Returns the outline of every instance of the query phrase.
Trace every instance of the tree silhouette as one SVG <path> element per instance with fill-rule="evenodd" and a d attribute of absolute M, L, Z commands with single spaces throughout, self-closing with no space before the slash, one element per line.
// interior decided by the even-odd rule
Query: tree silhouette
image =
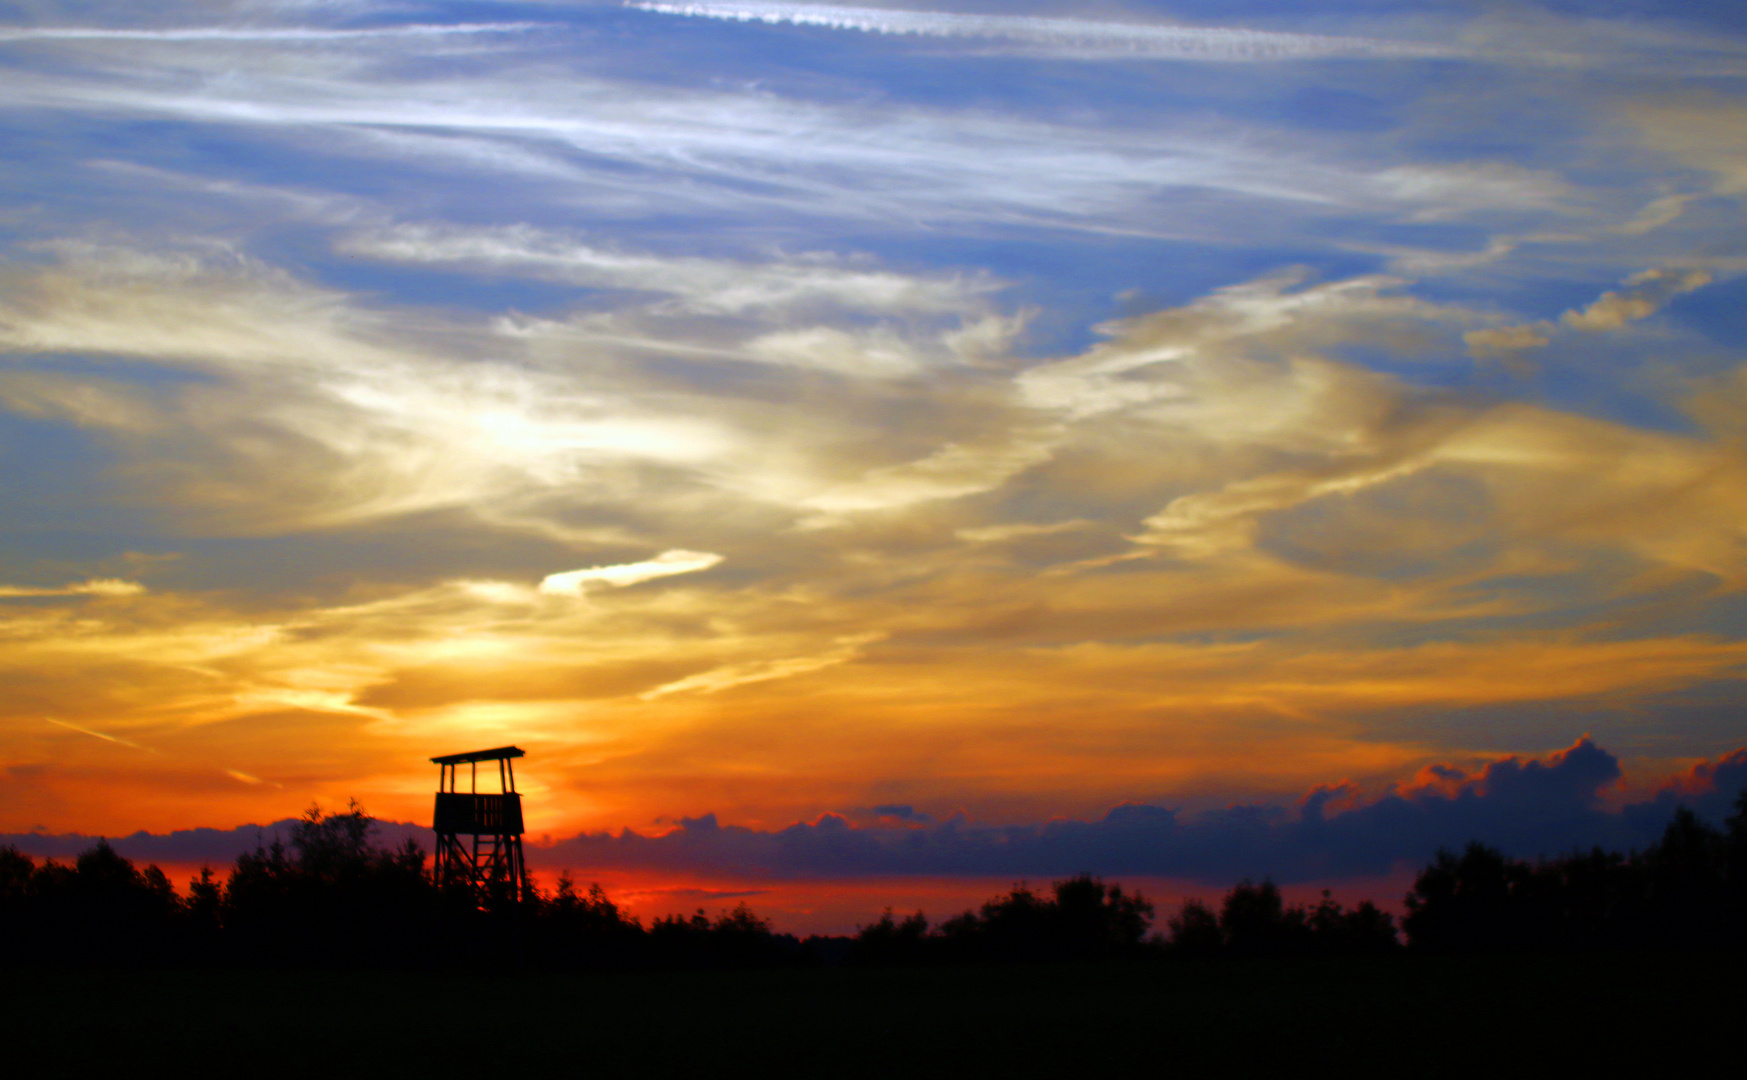
<path fill-rule="evenodd" d="M 4 916 L 9 950 L 16 959 L 68 963 L 123 964 L 167 961 L 176 955 L 182 907 L 166 876 L 155 865 L 140 870 L 102 838 L 69 866 L 50 859 L 39 865 L 12 846 L 0 850 L 0 915 Z"/>
<path fill-rule="evenodd" d="M 1256 886 L 1246 879 L 1227 894 L 1220 912 L 1220 927 L 1226 950 L 1238 956 L 1275 956 L 1306 951 L 1309 933 L 1304 911 L 1300 908 L 1286 908 L 1277 887 L 1269 879 Z"/>
<path fill-rule="evenodd" d="M 757 915 L 742 901 L 731 911 L 722 912 L 712 922 L 701 908 L 690 916 L 673 915 L 655 920 L 650 927 L 648 938 L 651 954 L 656 962 L 665 966 L 763 967 L 795 962 L 803 956 L 801 944 L 793 935 L 774 932 L 769 921 Z"/>
<path fill-rule="evenodd" d="M 1351 910 L 1347 910 L 1333 900 L 1329 890 L 1324 889 L 1318 903 L 1309 910 L 1305 919 L 1312 951 L 1327 955 L 1377 955 L 1392 952 L 1401 947 L 1393 916 L 1381 910 L 1371 900 L 1364 900 Z"/>
<path fill-rule="evenodd" d="M 1528 874 L 1528 866 L 1506 859 L 1498 850 L 1476 842 L 1468 844 L 1460 858 L 1441 848 L 1430 866 L 1420 872 L 1406 901 L 1407 913 L 1403 923 L 1415 947 L 1444 952 L 1472 952 L 1515 945 L 1519 939 L 1513 916 L 1513 893 L 1520 895 Z"/>
<path fill-rule="evenodd" d="M 157 866 L 139 868 L 102 839 L 68 864 L 0 847 L 0 962 L 100 964 L 215 962 L 284 965 L 425 965 L 481 952 L 492 962 L 571 968 L 609 966 L 754 967 L 847 959 L 851 963 L 1082 961 L 1146 956 L 1153 906 L 1142 897 L 1087 873 L 1054 882 L 1046 893 L 1024 883 L 933 928 L 921 911 L 900 919 L 888 909 L 853 938 L 795 940 L 742 903 L 712 919 L 703 912 L 657 918 L 647 929 L 612 902 L 597 883 L 581 893 L 567 871 L 552 892 L 500 911 L 481 911 L 470 896 L 454 910 L 444 905 L 416 842 L 391 850 L 375 845 L 376 823 L 355 801 L 334 814 L 313 806 L 292 826 L 289 845 L 276 837 L 239 856 L 226 881 L 204 866 L 181 900 Z M 1747 946 L 1747 791 L 1721 830 L 1679 809 L 1656 842 L 1639 854 L 1593 850 L 1530 863 L 1475 842 L 1458 854 L 1442 849 L 1416 877 L 1403 923 L 1412 950 L 1455 953 L 1642 948 L 1709 949 Z M 1347 910 L 1326 891 L 1312 906 L 1288 905 L 1272 880 L 1239 882 L 1215 909 L 1198 900 L 1186 900 L 1169 920 L 1168 956 L 1324 956 L 1385 953 L 1401 949 L 1394 919 L 1367 900 Z"/>
<path fill-rule="evenodd" d="M 546 963 L 557 966 L 621 966 L 636 961 L 646 936 L 639 920 L 627 916 L 608 897 L 599 884 L 591 884 L 586 894 L 580 894 L 567 869 L 558 879 L 554 896 L 537 895 L 534 913 L 540 954 Z"/>
<path fill-rule="evenodd" d="M 1154 912 L 1153 905 L 1139 894 L 1125 894 L 1121 887 L 1108 885 L 1088 873 L 1053 883 L 1050 896 L 1040 895 L 1024 883 L 1015 884 L 1007 895 L 989 900 L 978 912 L 966 912 L 945 921 L 934 934 L 942 955 L 953 959 L 996 962 L 1090 960 L 1135 955 L 1141 949 Z"/>
<path fill-rule="evenodd" d="M 1245 879 L 1226 895 L 1217 916 L 1202 900 L 1188 899 L 1168 922 L 1170 933 L 1166 951 L 1178 957 L 1204 957 L 1222 954 L 1247 957 L 1372 955 L 1390 952 L 1401 948 L 1393 917 L 1367 900 L 1348 911 L 1325 889 L 1314 907 L 1286 905 L 1276 885 L 1265 879 L 1259 886 Z"/>
<path fill-rule="evenodd" d="M 891 908 L 887 906 L 878 920 L 858 930 L 848 957 L 852 963 L 870 965 L 913 964 L 930 958 L 929 924 L 923 912 L 918 911 L 900 920 L 896 919 Z"/>
<path fill-rule="evenodd" d="M 326 813 L 313 804 L 293 826 L 290 849 L 277 839 L 240 856 L 225 889 L 221 918 L 236 937 L 235 946 L 256 958 L 285 963 L 381 964 L 410 962 L 430 949 L 436 895 L 425 869 L 426 855 L 414 840 L 392 852 L 373 845 L 376 824 L 354 799 L 343 812 Z"/>
<path fill-rule="evenodd" d="M 1169 949 L 1173 955 L 1189 958 L 1217 956 L 1223 949 L 1223 939 L 1218 916 L 1207 904 L 1197 898 L 1183 901 L 1176 915 L 1170 917 L 1167 923 L 1169 931 Z"/>

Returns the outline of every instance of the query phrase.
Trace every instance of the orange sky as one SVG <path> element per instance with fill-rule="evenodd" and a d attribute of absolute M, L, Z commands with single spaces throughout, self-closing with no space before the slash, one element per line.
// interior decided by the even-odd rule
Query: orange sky
<path fill-rule="evenodd" d="M 954 22 L 926 41 L 844 22 L 736 21 L 597 6 L 553 11 L 540 33 L 439 6 L 416 28 L 390 9 L 218 6 L 139 13 L 94 6 L 90 21 L 6 35 L 9 211 L 0 223 L 0 832 L 126 833 L 271 821 L 354 797 L 384 819 L 426 821 L 437 755 L 516 743 L 532 834 L 662 829 L 687 816 L 770 829 L 890 804 L 990 823 L 1094 818 L 1125 802 L 1195 809 L 1298 797 L 1342 779 L 1381 792 L 1426 766 L 1557 751 L 1591 732 L 1641 785 L 1741 744 L 1747 639 L 1747 354 L 1742 354 L 1747 126 L 1724 30 L 1445 13 L 1412 26 L 1330 11 L 1312 36 L 1280 11 L 1266 50 L 1242 27 L 1202 26 L 1191 49 L 1139 24 Z"/>

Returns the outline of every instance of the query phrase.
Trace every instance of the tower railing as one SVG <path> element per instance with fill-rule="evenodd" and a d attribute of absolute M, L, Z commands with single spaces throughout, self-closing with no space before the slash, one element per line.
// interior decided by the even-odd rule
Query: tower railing
<path fill-rule="evenodd" d="M 461 793 L 437 793 L 433 828 L 437 833 L 516 835 L 524 833 L 520 795 L 514 792 L 498 794 Z"/>

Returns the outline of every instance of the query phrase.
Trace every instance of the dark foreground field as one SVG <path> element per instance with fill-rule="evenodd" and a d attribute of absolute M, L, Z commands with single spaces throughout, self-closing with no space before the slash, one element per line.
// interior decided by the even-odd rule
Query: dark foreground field
<path fill-rule="evenodd" d="M 230 971 L 9 971 L 1 1007 L 14 1076 L 89 1072 L 92 1066 L 187 1075 L 457 1075 L 672 1075 L 755 1069 L 772 1076 L 1012 1075 L 1164 1073 L 1241 1074 L 1263 1068 L 1369 1075 L 1455 1075 L 1623 1065 L 1628 1055 L 1650 1052 L 1677 1070 L 1703 1048 L 1731 1045 L 1743 1010 L 1742 969 L 1737 958 L 1618 956 L 1473 960 L 1409 957 L 1337 962 L 1220 962 L 1108 966 L 602 974 L 579 976 Z"/>

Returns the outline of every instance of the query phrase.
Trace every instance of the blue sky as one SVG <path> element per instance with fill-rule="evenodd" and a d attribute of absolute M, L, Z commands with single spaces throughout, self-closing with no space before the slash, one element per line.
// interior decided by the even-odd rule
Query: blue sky
<path fill-rule="evenodd" d="M 701 817 L 762 829 L 883 803 L 998 822 L 1098 815 L 1125 800 L 1193 809 L 1347 780 L 1378 794 L 1429 764 L 1551 752 L 1592 731 L 1640 789 L 1740 744 L 1747 452 L 1743 452 L 1747 34 L 1731 6 L 1383 4 L 959 5 L 946 9 L 771 3 L 243 3 L 190 5 L 0 4 L 4 210 L 0 212 L 0 632 L 5 634 L 0 830 L 226 827 L 357 793 L 391 815 L 422 815 L 425 756 L 510 740 L 529 747 L 546 830 L 600 830 Z"/>

